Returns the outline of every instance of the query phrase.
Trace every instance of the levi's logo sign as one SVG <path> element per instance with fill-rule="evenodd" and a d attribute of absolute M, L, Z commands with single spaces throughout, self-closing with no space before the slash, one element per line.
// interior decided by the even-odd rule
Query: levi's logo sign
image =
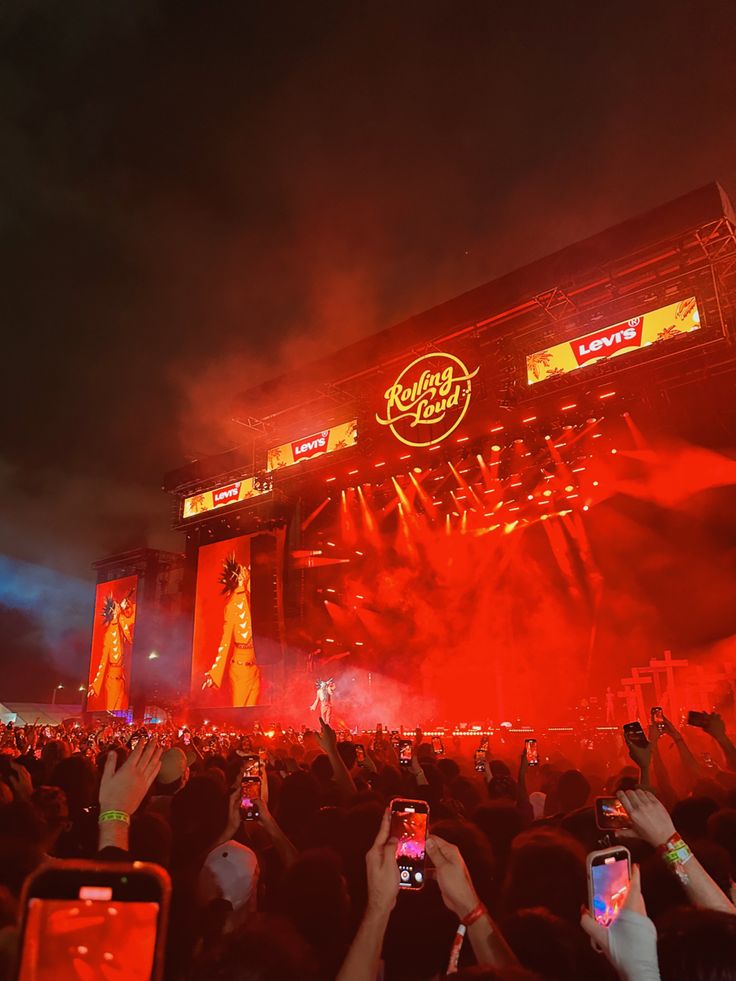
<path fill-rule="evenodd" d="M 213 502 L 215 505 L 237 500 L 240 492 L 241 482 L 234 482 L 236 483 L 219 488 L 213 492 Z"/>
<path fill-rule="evenodd" d="M 327 430 L 299 440 L 291 444 L 294 462 L 314 457 L 326 452 L 330 430 Z"/>
<path fill-rule="evenodd" d="M 570 342 L 578 367 L 592 360 L 601 358 L 615 354 L 624 349 L 634 347 L 640 347 L 642 342 L 643 317 L 638 317 L 625 322 L 582 337 Z"/>

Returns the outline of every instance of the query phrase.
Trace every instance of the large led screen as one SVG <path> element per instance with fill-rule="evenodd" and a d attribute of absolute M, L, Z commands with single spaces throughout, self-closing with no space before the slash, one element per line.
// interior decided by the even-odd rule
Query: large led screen
<path fill-rule="evenodd" d="M 191 692 L 193 701 L 204 705 L 239 707 L 249 707 L 260 704 L 261 688 L 261 669 L 257 661 L 253 633 L 250 579 L 251 554 L 250 537 L 244 536 L 204 546 L 199 549 L 196 588 L 193 639 Z"/>
<path fill-rule="evenodd" d="M 700 328 L 700 317 L 695 297 L 691 297 L 634 317 L 627 321 L 611 325 L 527 356 L 527 382 L 531 385 L 549 378 L 573 372 L 604 359 L 608 359 L 633 352 L 656 343 L 669 341 L 673 338 Z"/>
<path fill-rule="evenodd" d="M 91 711 L 126 711 L 129 705 L 130 670 L 137 608 L 136 599 L 138 577 L 134 575 L 99 584 L 96 589 L 94 620 L 88 686 L 87 709 Z"/>

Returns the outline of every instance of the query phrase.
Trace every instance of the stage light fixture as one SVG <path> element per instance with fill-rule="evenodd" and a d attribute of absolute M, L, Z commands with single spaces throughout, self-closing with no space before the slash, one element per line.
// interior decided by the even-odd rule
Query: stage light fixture
<path fill-rule="evenodd" d="M 552 495 L 552 491 L 548 489 L 543 490 L 543 494 L 545 497 L 549 497 Z"/>
<path fill-rule="evenodd" d="M 574 486 L 569 484 L 565 486 L 565 491 L 569 493 L 570 493 L 574 490 Z"/>
<path fill-rule="evenodd" d="M 491 448 L 492 452 L 497 453 L 501 452 L 501 448 L 498 444 L 494 444 Z"/>
<path fill-rule="evenodd" d="M 528 494 L 527 497 L 528 500 L 531 501 L 534 499 L 534 495 L 532 494 Z"/>
<path fill-rule="evenodd" d="M 399 457 L 400 460 L 406 460 L 411 458 L 411 454 L 404 454 Z"/>
<path fill-rule="evenodd" d="M 499 432 L 504 430 L 505 426 L 500 425 L 493 428 L 489 432 L 494 433 Z"/>
<path fill-rule="evenodd" d="M 591 483 L 593 483 L 593 486 L 597 487 L 599 485 L 599 481 L 595 480 Z"/>
<path fill-rule="evenodd" d="M 599 400 L 603 400 L 607 399 L 616 395 L 616 391 L 610 391 L 599 395 Z"/>
<path fill-rule="evenodd" d="M 552 437 L 549 435 L 545 435 L 544 437 L 545 441 L 550 441 Z"/>
<path fill-rule="evenodd" d="M 521 421 L 525 424 L 535 421 L 536 421 L 537 417 L 536 415 L 525 418 Z"/>
<path fill-rule="evenodd" d="M 561 411 L 568 411 L 573 409 L 577 407 L 577 403 L 573 403 L 563 406 L 562 405 Z"/>
<path fill-rule="evenodd" d="M 348 472 L 348 475 L 351 476 L 358 474 L 359 470 L 357 469 L 355 469 Z"/>
<path fill-rule="evenodd" d="M 587 504 L 583 506 L 583 511 L 587 511 L 586 512 L 589 510 L 589 506 Z"/>
<path fill-rule="evenodd" d="M 615 455 L 617 453 L 617 449 L 616 448 L 612 448 L 610 453 Z"/>

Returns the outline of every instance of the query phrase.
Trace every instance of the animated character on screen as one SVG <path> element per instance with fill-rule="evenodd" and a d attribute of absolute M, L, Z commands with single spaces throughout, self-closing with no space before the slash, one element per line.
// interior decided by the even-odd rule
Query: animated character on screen
<path fill-rule="evenodd" d="M 312 711 L 318 710 L 319 716 L 323 719 L 326 724 L 330 725 L 332 714 L 332 696 L 336 689 L 335 681 L 331 678 L 325 681 L 319 680 L 316 683 L 316 696 L 311 708 Z"/>
<path fill-rule="evenodd" d="M 253 637 L 250 604 L 250 578 L 247 568 L 238 561 L 232 552 L 225 560 L 219 581 L 223 586 L 222 592 L 226 597 L 222 638 L 212 667 L 207 672 L 201 689 L 222 688 L 226 668 L 231 690 L 231 706 L 236 707 L 256 706 L 259 701 L 261 682 L 260 669 L 256 661 Z"/>
<path fill-rule="evenodd" d="M 125 679 L 125 644 L 132 645 L 133 639 L 132 633 L 135 616 L 135 606 L 131 600 L 133 589 L 118 603 L 111 592 L 105 597 L 101 614 L 105 627 L 102 640 L 102 653 L 96 675 L 88 690 L 88 698 L 100 696 L 103 684 L 105 688 L 105 710 L 109 711 L 124 710 L 127 706 Z"/>

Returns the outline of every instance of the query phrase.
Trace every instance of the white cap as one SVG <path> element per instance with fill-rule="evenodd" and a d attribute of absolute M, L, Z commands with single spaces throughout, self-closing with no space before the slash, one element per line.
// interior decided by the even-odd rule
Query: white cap
<path fill-rule="evenodd" d="M 230 903 L 235 912 L 247 904 L 257 889 L 259 869 L 257 857 L 250 848 L 233 840 L 229 840 L 211 851 L 204 862 L 198 881 L 198 890 L 200 901 L 205 905 L 216 899 L 224 899 Z"/>
<path fill-rule="evenodd" d="M 544 812 L 546 800 L 546 794 L 536 791 L 529 794 L 529 802 L 532 807 L 534 820 L 538 820 L 544 816 Z"/>

